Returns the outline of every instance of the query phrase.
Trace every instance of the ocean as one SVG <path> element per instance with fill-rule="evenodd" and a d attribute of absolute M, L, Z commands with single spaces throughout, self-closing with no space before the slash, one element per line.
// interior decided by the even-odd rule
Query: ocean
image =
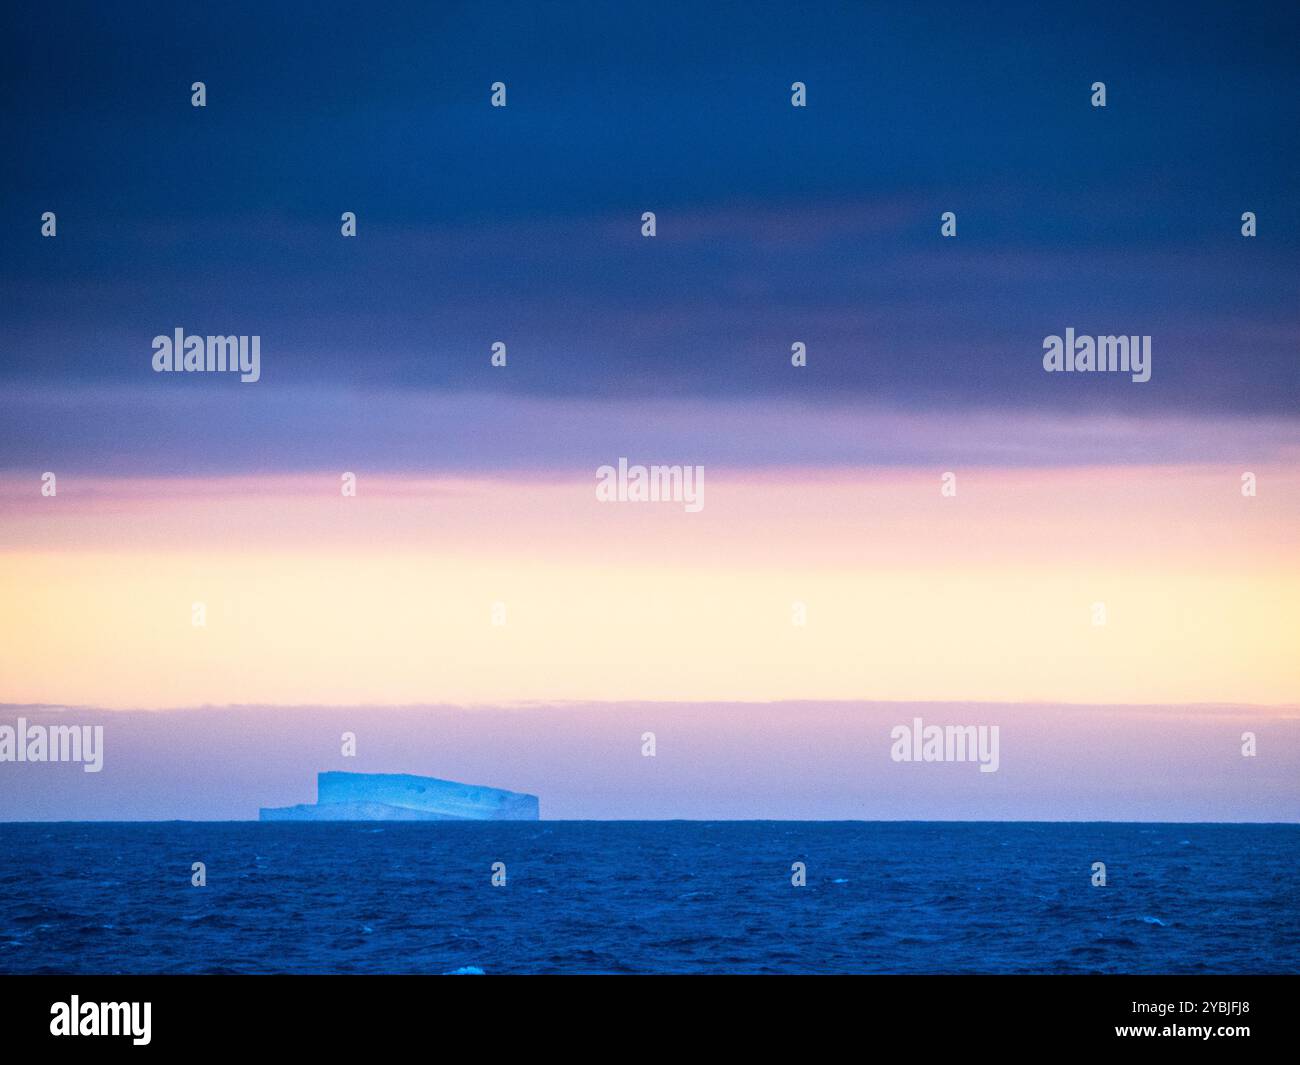
<path fill-rule="evenodd" d="M 165 823 L 0 823 L 0 973 L 1267 973 L 1300 971 L 1300 825 L 807 822 L 541 822 L 302 824 L 169 822 Z M 1093 862 L 1105 862 L 1107 886 L 1092 887 Z M 191 886 L 195 861 L 205 863 L 206 887 Z M 806 886 L 792 886 L 796 861 L 806 866 Z M 505 886 L 493 886 L 493 864 L 504 863 Z"/>

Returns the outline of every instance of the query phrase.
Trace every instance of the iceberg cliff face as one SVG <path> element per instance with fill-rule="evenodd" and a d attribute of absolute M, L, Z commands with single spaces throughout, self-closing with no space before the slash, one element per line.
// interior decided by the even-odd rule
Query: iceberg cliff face
<path fill-rule="evenodd" d="M 482 820 L 539 820 L 539 802 L 537 796 L 488 787 L 407 774 L 374 774 L 343 772 L 323 772 L 318 774 L 318 800 L 317 804 L 260 809 L 259 820 L 267 821 Z"/>

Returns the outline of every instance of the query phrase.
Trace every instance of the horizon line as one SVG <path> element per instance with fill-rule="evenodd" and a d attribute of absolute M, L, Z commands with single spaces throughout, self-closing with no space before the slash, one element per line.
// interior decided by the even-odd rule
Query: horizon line
<path fill-rule="evenodd" d="M 0 825 L 47 825 L 51 824 L 74 825 L 260 824 L 367 825 L 388 825 L 507 824 L 652 824 L 675 823 L 710 824 L 758 824 L 769 823 L 792 824 L 963 825 L 1134 825 L 1300 827 L 1300 818 L 1293 821 L 1175 821 L 1052 819 L 900 819 L 896 820 L 831 818 L 827 819 L 792 818 L 629 818 L 539 819 L 526 821 L 467 818 L 426 821 L 396 821 L 384 822 L 368 820 L 310 821 L 263 821 L 259 818 L 239 819 L 171 819 L 114 820 L 110 819 L 74 820 L 0 820 Z"/>

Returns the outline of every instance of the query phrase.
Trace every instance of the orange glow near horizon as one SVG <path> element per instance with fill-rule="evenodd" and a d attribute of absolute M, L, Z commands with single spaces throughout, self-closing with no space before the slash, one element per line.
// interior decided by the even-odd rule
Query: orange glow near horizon
<path fill-rule="evenodd" d="M 1299 694 L 1300 575 L 1294 541 L 1300 474 L 1258 468 L 1259 496 L 1242 497 L 1239 468 L 1113 468 L 958 471 L 958 495 L 941 498 L 938 470 L 741 474 L 707 471 L 704 511 L 691 515 L 675 504 L 600 504 L 590 475 L 532 480 L 359 477 L 357 498 L 343 498 L 330 476 L 60 483 L 58 497 L 44 500 L 29 484 L 4 483 L 0 519 L 0 702 L 130 707 L 212 704 L 477 703 L 524 700 L 746 700 L 821 699 L 1294 704 Z M 206 627 L 191 625 L 193 602 L 206 604 Z M 505 604 L 505 625 L 492 624 L 493 603 Z M 806 604 L 807 624 L 792 624 L 796 603 Z M 1105 603 L 1106 625 L 1092 624 L 1096 602 Z"/>

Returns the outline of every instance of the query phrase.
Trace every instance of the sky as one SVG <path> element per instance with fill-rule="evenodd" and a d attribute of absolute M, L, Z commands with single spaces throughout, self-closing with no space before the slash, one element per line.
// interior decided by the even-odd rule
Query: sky
<path fill-rule="evenodd" d="M 124 13 L 82 3 L 6 14 L 0 51 L 0 570 L 0 703 L 127 711 L 229 706 L 578 705 L 600 735 L 602 706 L 875 701 L 1107 708 L 1117 742 L 1145 743 L 1138 706 L 1172 707 L 1187 759 L 1200 749 L 1205 704 L 1292 721 L 1297 698 L 1300 339 L 1300 73 L 1295 5 L 1093 4 L 1071 13 L 1009 2 L 972 19 L 966 5 L 588 4 L 288 5 L 234 4 L 203 13 L 144 3 Z M 704 467 L 705 507 L 598 503 L 596 468 L 620 460 Z M 153 340 L 175 331 L 260 336 L 261 378 L 153 372 Z M 1066 332 L 1151 336 L 1152 377 L 1043 372 L 1043 340 Z M 1292 820 L 1296 789 L 1232 808 Z M 271 775 L 308 781 L 320 766 L 290 752 Z M 1044 788 L 1023 810 L 1051 814 L 1050 759 L 1033 771 Z M 1214 788 L 1166 812 L 1213 811 Z M 814 796 L 803 817 L 858 807 Z M 726 761 L 706 743 L 695 771 Z M 807 85 L 807 107 L 791 107 L 792 82 Z M 357 236 L 340 235 L 342 212 L 356 212 Z M 205 82 L 207 106 L 191 107 L 192 82 Z M 490 106 L 495 81 L 507 85 L 507 107 Z"/>
<path fill-rule="evenodd" d="M 88 773 L 78 764 L 6 764 L 0 767 L 0 808 L 10 820 L 243 820 L 257 817 L 259 808 L 316 802 L 320 771 L 441 773 L 448 778 L 538 795 L 542 819 L 1000 820 L 1194 822 L 1294 822 L 1300 762 L 1300 718 L 1261 714 L 1258 708 L 1205 705 L 1192 718 L 1169 706 L 817 701 L 549 703 L 509 706 L 306 707 L 252 706 L 161 712 L 80 713 L 13 707 L 32 726 L 72 721 L 102 727 L 103 769 Z M 891 731 L 920 717 L 923 726 L 962 723 L 999 728 L 998 771 L 982 773 L 977 762 L 907 763 L 891 760 Z M 1243 731 L 1257 735 L 1257 757 L 1240 757 Z M 355 736 L 355 756 L 342 756 L 343 733 Z M 655 735 L 655 757 L 642 756 L 647 731 Z"/>

